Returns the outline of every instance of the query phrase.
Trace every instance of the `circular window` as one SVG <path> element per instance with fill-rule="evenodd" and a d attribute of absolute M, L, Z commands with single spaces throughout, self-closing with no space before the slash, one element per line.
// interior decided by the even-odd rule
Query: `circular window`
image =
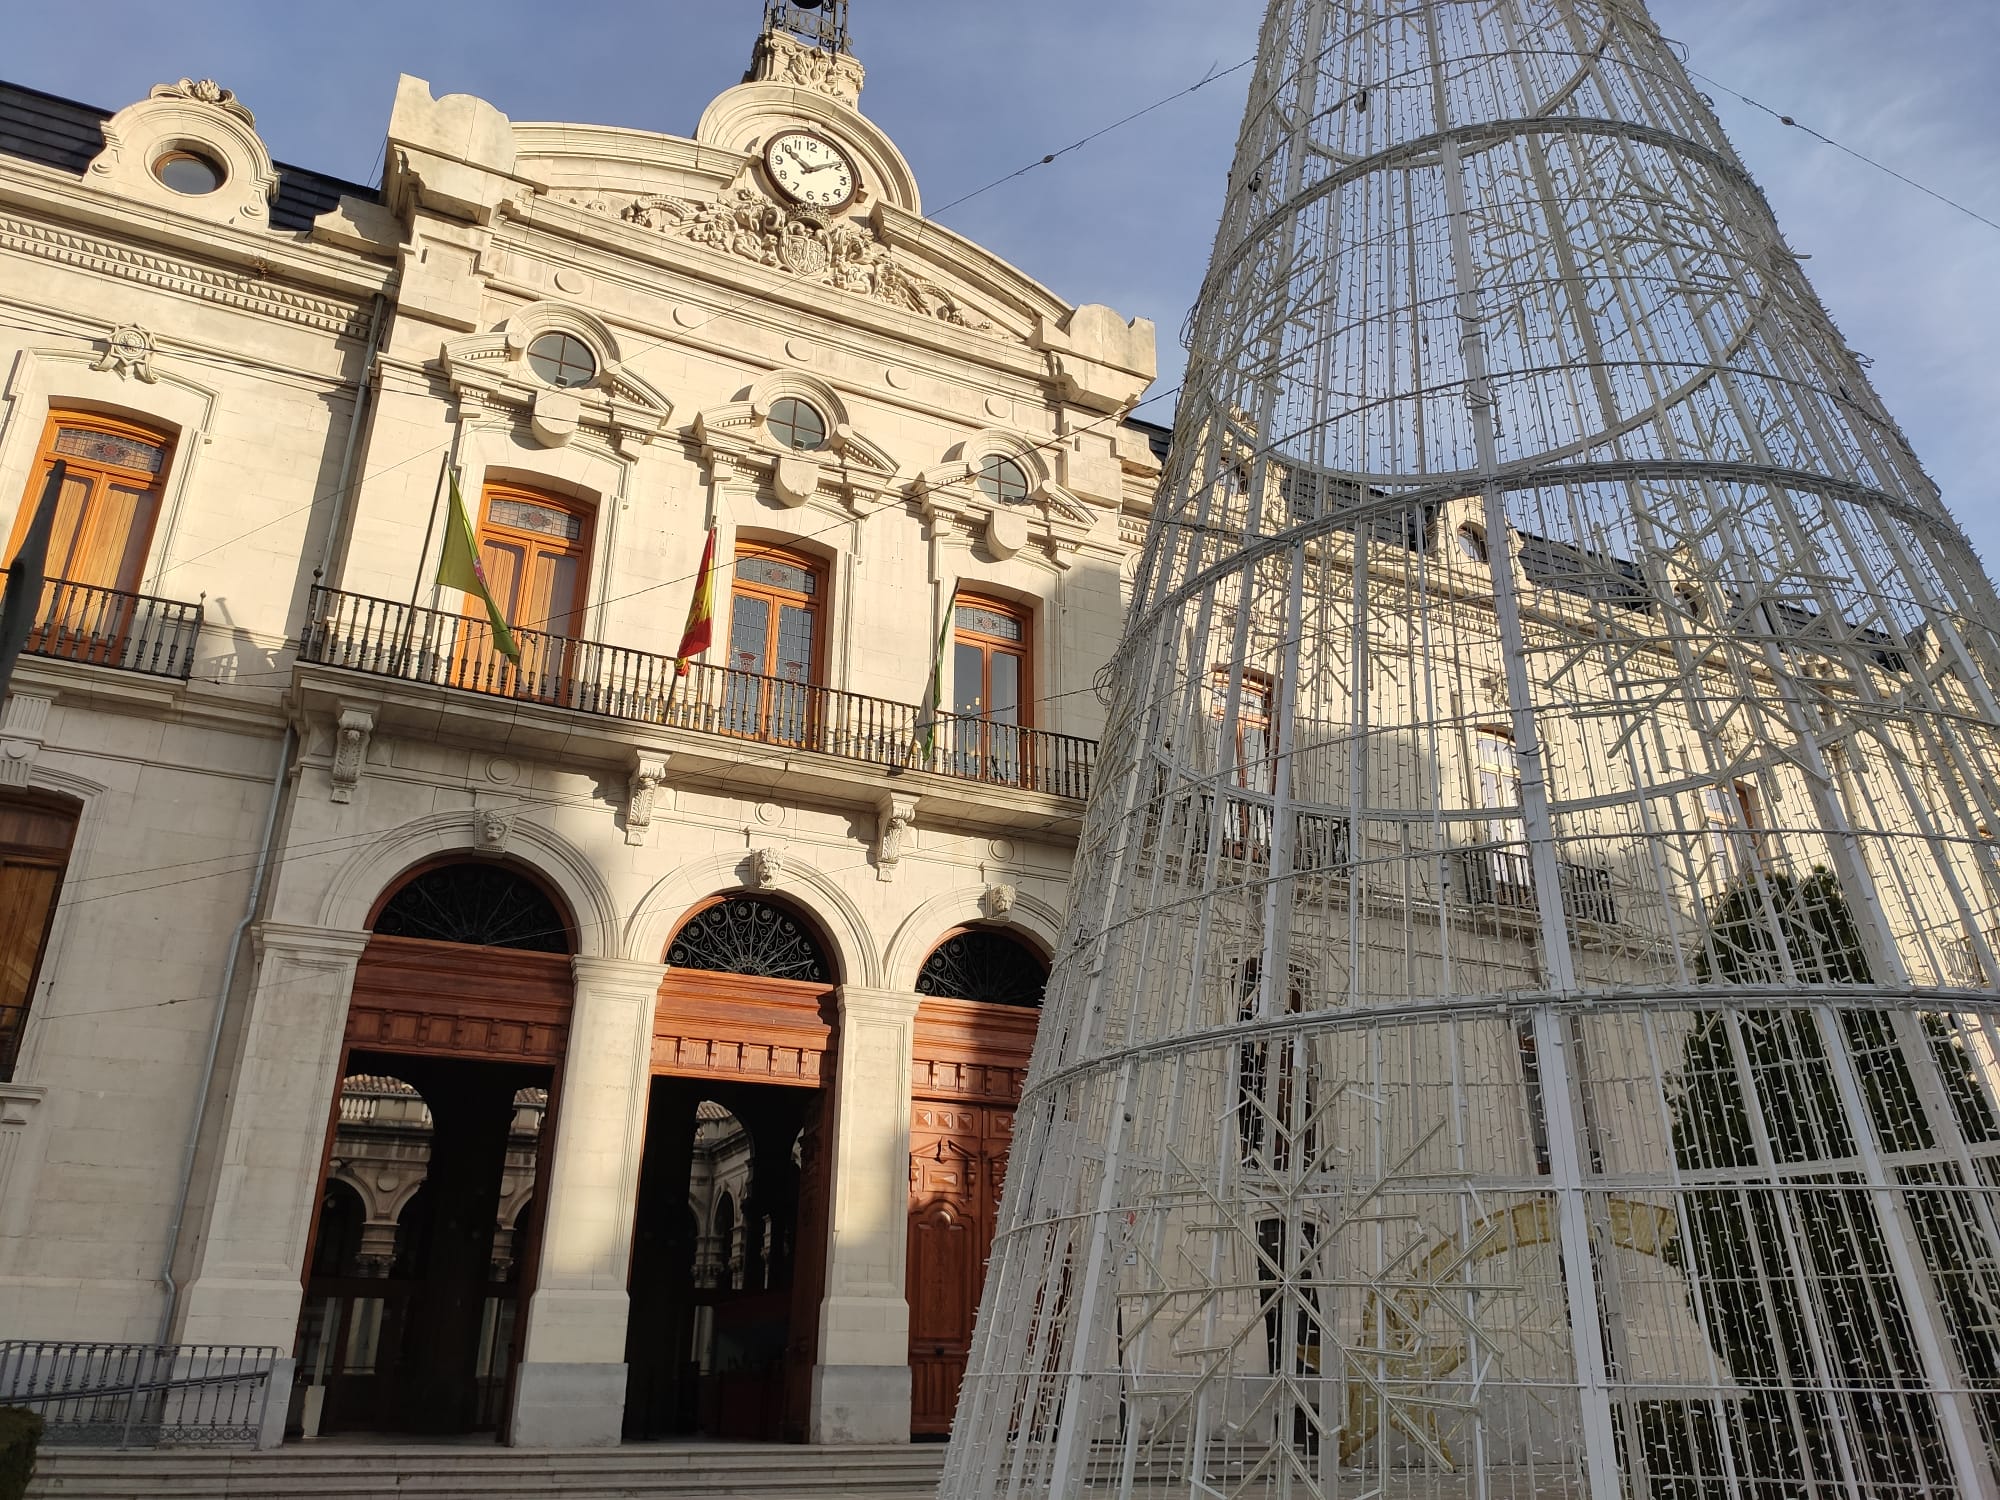
<path fill-rule="evenodd" d="M 594 377 L 597 369 L 596 360 L 589 346 L 573 335 L 562 332 L 549 332 L 536 337 L 529 346 L 527 354 L 529 364 L 534 373 L 552 386 L 566 388 L 584 385 Z"/>
<path fill-rule="evenodd" d="M 996 455 L 990 455 L 981 463 L 978 479 L 979 487 L 988 498 L 999 504 L 1024 504 L 1029 496 L 1029 483 L 1025 470 L 1013 460 Z"/>
<path fill-rule="evenodd" d="M 767 421 L 771 433 L 783 445 L 796 450 L 811 451 L 823 448 L 826 444 L 828 433 L 826 420 L 816 408 L 801 399 L 786 397 L 773 402 Z"/>
<path fill-rule="evenodd" d="M 1457 546 L 1461 554 L 1472 562 L 1483 564 L 1487 562 L 1487 551 L 1484 536 L 1477 528 L 1470 526 L 1463 526 L 1456 533 Z"/>
<path fill-rule="evenodd" d="M 174 149 L 160 156 L 153 164 L 153 173 L 158 181 L 172 191 L 187 196 L 203 196 L 218 190 L 225 182 L 227 174 L 224 168 L 210 157 L 187 149 Z"/>

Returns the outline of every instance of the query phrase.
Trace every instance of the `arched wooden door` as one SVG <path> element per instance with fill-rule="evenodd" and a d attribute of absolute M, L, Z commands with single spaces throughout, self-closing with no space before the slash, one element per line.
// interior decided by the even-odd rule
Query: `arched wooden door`
<path fill-rule="evenodd" d="M 369 1159 L 368 1142 L 384 1125 L 358 1108 L 345 1085 L 333 1099 L 318 1199 L 322 1205 L 308 1251 L 298 1348 L 299 1380 L 290 1426 L 325 1431 L 503 1432 L 540 1243 L 540 1220 L 573 996 L 574 923 L 555 897 L 532 873 L 495 860 L 462 858 L 422 866 L 402 879 L 377 908 L 356 976 L 348 1013 L 341 1078 L 380 1077 L 420 1097 L 423 1119 L 422 1213 L 413 1218 L 406 1203 L 393 1257 L 344 1255 L 320 1242 L 341 1228 L 326 1182 L 341 1165 Z M 499 1221 L 509 1179 L 527 1211 L 508 1227 Z M 518 1128 L 526 1099 L 540 1107 L 534 1131 Z"/>
<path fill-rule="evenodd" d="M 804 912 L 762 892 L 737 891 L 706 900 L 687 914 L 669 945 L 657 1005 L 651 1066 L 654 1077 L 632 1269 L 625 1434 L 640 1439 L 693 1435 L 738 1439 L 805 1440 L 825 1264 L 830 1161 L 823 1131 L 836 975 L 831 946 Z M 701 1284 L 671 1222 L 688 1200 L 686 1126 L 703 1097 L 722 1103 L 756 1137 L 756 1172 L 734 1211 L 752 1275 L 742 1284 Z"/>
<path fill-rule="evenodd" d="M 906 1294 L 909 1302 L 913 1437 L 938 1437 L 948 1433 L 969 1353 L 975 1315 L 995 1227 L 1016 1106 L 1033 1045 L 1048 971 L 1045 959 L 1022 939 L 1005 929 L 980 926 L 949 933 L 925 962 L 917 986 L 922 998 L 916 1022 Z"/>

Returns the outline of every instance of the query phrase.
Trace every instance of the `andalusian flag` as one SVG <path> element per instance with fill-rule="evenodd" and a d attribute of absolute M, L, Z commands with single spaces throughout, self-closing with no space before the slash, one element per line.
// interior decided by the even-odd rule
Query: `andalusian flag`
<path fill-rule="evenodd" d="M 491 593 L 479 556 L 475 536 L 464 505 L 455 470 L 448 470 L 450 509 L 437 577 L 438 585 L 457 589 L 476 597 L 483 603 L 490 622 L 494 647 L 519 667 L 520 651 L 501 610 Z"/>
<path fill-rule="evenodd" d="M 701 654 L 710 648 L 712 641 L 714 605 L 713 570 L 716 529 L 711 526 L 707 535 L 683 636 L 676 654 L 676 677 L 686 674 L 689 658 Z"/>
<path fill-rule="evenodd" d="M 932 667 L 918 712 L 917 726 L 921 736 L 914 747 L 920 765 L 927 765 L 935 749 L 937 730 L 942 714 L 942 679 L 945 654 L 952 637 L 955 617 L 956 582 L 943 610 L 943 620 L 935 647 Z"/>

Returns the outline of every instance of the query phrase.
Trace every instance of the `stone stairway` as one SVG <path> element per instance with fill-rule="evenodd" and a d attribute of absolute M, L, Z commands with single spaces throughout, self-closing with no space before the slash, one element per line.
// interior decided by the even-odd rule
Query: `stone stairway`
<path fill-rule="evenodd" d="M 533 1451 L 487 1446 L 396 1446 L 326 1442 L 262 1452 L 43 1450 L 28 1500 L 399 1500 L 405 1496 L 433 1500 L 545 1500 L 695 1500 L 699 1497 L 762 1497 L 771 1500 L 914 1500 L 934 1494 L 944 1456 L 943 1444 L 840 1447 L 712 1444 L 636 1445 L 613 1449 Z"/>

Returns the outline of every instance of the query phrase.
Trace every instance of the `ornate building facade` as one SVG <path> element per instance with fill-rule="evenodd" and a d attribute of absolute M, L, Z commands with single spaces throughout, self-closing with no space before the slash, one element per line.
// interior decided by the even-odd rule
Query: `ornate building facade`
<path fill-rule="evenodd" d="M 247 105 L 210 81 L 168 83 L 115 113 L 0 88 L 0 505 L 16 545 L 55 462 L 67 466 L 41 619 L 0 721 L 0 1336 L 273 1348 L 290 1364 L 292 1432 L 487 1431 L 528 1446 L 700 1432 L 822 1441 L 898 1440 L 948 1426 L 1103 710 L 1097 688 L 1165 437 L 1129 416 L 1154 374 L 1153 327 L 1055 294 L 923 216 L 918 184 L 892 141 L 857 108 L 863 72 L 838 33 L 777 4 L 745 81 L 712 101 L 689 139 L 609 126 L 515 123 L 488 101 L 400 81 L 378 190 L 272 162 Z M 435 583 L 454 508 L 450 471 L 517 652 L 506 653 L 481 605 Z M 714 648 L 678 675 L 674 655 L 707 538 L 716 544 Z"/>

